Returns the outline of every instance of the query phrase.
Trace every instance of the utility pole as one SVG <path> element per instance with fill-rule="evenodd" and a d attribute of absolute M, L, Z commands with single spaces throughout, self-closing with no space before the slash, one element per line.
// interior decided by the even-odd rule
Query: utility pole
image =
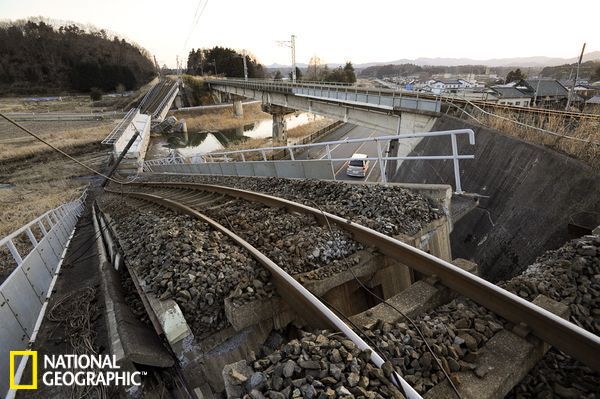
<path fill-rule="evenodd" d="M 289 41 L 279 41 L 277 42 L 279 45 L 291 48 L 292 68 L 292 80 L 294 84 L 296 81 L 296 51 L 295 44 L 296 36 L 292 34 L 291 36 L 291 40 Z"/>
<path fill-rule="evenodd" d="M 293 83 L 296 83 L 296 57 L 295 44 L 295 40 L 296 36 L 295 35 L 291 35 L 291 45 L 292 65 L 292 79 Z"/>
<path fill-rule="evenodd" d="M 568 110 L 570 107 L 571 102 L 573 93 L 574 93 L 574 89 L 578 79 L 580 67 L 585 49 L 586 45 L 584 42 L 578 62 L 576 70 L 576 75 L 570 90 L 569 93 L 567 104 L 564 110 Z"/>

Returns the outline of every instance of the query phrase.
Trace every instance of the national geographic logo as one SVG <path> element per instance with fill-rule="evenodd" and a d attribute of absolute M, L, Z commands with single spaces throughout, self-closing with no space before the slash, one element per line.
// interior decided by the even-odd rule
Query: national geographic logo
<path fill-rule="evenodd" d="M 43 369 L 41 373 L 41 381 L 44 386 L 128 386 L 141 386 L 141 376 L 148 374 L 145 372 L 121 370 L 115 356 L 105 355 L 76 355 L 43 355 Z M 22 351 L 10 351 L 10 390 L 29 390 L 38 389 L 38 351 L 24 350 Z M 19 384 L 15 382 L 15 365 L 17 356 L 29 356 L 31 360 L 32 379 L 30 384 Z"/>
<path fill-rule="evenodd" d="M 9 389 L 14 390 L 32 390 L 37 389 L 38 357 L 37 351 L 25 350 L 20 351 L 10 351 L 9 372 L 10 372 L 9 379 Z M 18 356 L 31 356 L 32 364 L 31 362 L 32 376 L 31 384 L 15 384 L 15 358 Z"/>

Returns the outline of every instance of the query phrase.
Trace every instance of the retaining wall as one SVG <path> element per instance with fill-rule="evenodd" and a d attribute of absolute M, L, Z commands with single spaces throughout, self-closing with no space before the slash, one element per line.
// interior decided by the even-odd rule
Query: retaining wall
<path fill-rule="evenodd" d="M 479 264 L 481 275 L 492 280 L 504 279 L 514 275 L 546 250 L 557 248 L 570 238 L 568 225 L 584 211 L 591 217 L 600 216 L 600 175 L 584 163 L 539 145 L 531 144 L 503 134 L 498 131 L 480 126 L 452 117 L 444 116 L 435 123 L 433 130 L 472 128 L 476 133 L 475 159 L 460 161 L 460 172 L 464 191 L 481 194 L 479 206 L 455 223 L 451 238 L 453 256 L 470 259 Z M 451 184 L 454 180 L 452 161 L 415 161 L 402 163 L 392 181 L 402 182 Z M 423 155 L 441 153 L 450 149 L 442 140 L 426 138 L 413 150 L 412 155 Z M 459 149 L 469 145 L 464 138 L 458 137 Z"/>

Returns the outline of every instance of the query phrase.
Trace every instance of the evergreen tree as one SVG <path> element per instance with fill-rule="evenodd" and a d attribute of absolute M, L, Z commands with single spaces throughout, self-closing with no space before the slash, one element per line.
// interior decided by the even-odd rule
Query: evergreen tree
<path fill-rule="evenodd" d="M 517 82 L 526 78 L 526 77 L 518 67 L 515 71 L 510 70 L 507 75 L 505 83 Z"/>
<path fill-rule="evenodd" d="M 347 62 L 344 67 L 344 81 L 348 83 L 355 83 L 356 81 L 356 77 L 355 72 L 353 66 L 351 62 Z"/>

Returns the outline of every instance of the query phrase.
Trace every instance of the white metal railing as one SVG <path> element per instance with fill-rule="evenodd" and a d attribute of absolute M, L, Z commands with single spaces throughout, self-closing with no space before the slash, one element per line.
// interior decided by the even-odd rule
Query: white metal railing
<path fill-rule="evenodd" d="M 67 203 L 47 212 L 0 240 L 0 250 L 7 249 L 8 253 L 2 258 L 5 268 L 12 261 L 15 268 L 7 278 L 0 285 L 0 345 L 0 396 L 4 397 L 9 388 L 9 351 L 14 350 L 22 350 L 35 340 L 50 294 L 76 223 L 84 208 L 87 195 L 87 188 L 77 200 Z M 19 251 L 19 236 L 28 241 L 29 250 Z"/>
<path fill-rule="evenodd" d="M 432 112 L 441 112 L 441 100 L 440 96 L 430 94 L 414 93 L 408 93 L 395 90 L 378 88 L 374 89 L 364 88 L 345 83 L 321 82 L 313 82 L 301 81 L 296 83 L 283 81 L 252 79 L 247 81 L 243 79 L 210 79 L 206 81 L 210 85 L 217 85 L 236 87 L 246 90 L 266 91 L 293 94 L 299 96 L 327 99 L 355 104 L 367 104 L 371 106 L 383 107 L 387 109 L 414 109 Z"/>
<path fill-rule="evenodd" d="M 260 162 L 278 162 L 269 158 L 273 152 L 283 152 L 289 156 L 289 160 L 299 162 L 311 162 L 317 160 L 328 160 L 335 180 L 334 162 L 343 162 L 351 160 L 351 157 L 334 156 L 332 152 L 340 146 L 353 144 L 376 143 L 376 154 L 367 154 L 366 160 L 377 161 L 380 169 L 380 175 L 382 182 L 386 182 L 385 168 L 388 161 L 433 160 L 453 160 L 455 191 L 461 193 L 462 189 L 459 164 L 460 160 L 474 159 L 474 155 L 459 154 L 457 138 L 458 135 L 467 135 L 470 146 L 475 144 L 475 136 L 473 130 L 469 129 L 454 130 L 382 136 L 315 143 L 269 147 L 228 151 L 214 152 L 198 155 L 199 163 L 240 162 L 258 162 L 255 160 L 247 159 L 247 155 L 259 153 L 261 157 Z M 447 155 L 391 156 L 383 155 L 389 150 L 382 148 L 382 144 L 388 144 L 393 141 L 429 137 L 450 137 L 451 154 Z M 144 171 L 153 172 L 152 166 L 187 164 L 187 160 L 178 155 L 165 158 L 144 161 Z M 324 149 L 325 153 L 317 159 L 308 159 L 312 148 Z"/>
<path fill-rule="evenodd" d="M 109 145 L 114 144 L 118 140 L 125 130 L 137 115 L 139 112 L 139 108 L 132 108 L 121 120 L 117 125 L 107 136 L 101 143 Z"/>

